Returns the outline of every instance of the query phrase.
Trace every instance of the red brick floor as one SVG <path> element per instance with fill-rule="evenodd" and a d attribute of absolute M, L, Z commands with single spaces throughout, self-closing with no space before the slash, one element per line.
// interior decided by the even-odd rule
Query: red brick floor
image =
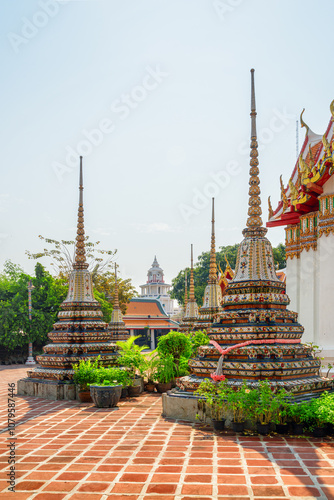
<path fill-rule="evenodd" d="M 334 442 L 327 438 L 323 440 L 304 437 L 284 439 L 278 436 L 264 437 L 235 435 L 228 431 L 214 435 L 210 429 L 186 422 L 168 421 L 161 417 L 161 399 L 159 395 L 144 394 L 135 399 L 121 400 L 118 409 L 97 409 L 91 404 L 61 401 L 55 402 L 32 397 L 16 397 L 16 494 L 7 491 L 8 453 L 7 443 L 10 437 L 6 429 L 7 415 L 7 382 L 14 382 L 25 375 L 26 367 L 0 367 L 0 425 L 0 500 L 130 500 L 211 500 L 224 498 L 270 500 L 285 498 L 297 500 L 306 499 L 334 499 Z"/>

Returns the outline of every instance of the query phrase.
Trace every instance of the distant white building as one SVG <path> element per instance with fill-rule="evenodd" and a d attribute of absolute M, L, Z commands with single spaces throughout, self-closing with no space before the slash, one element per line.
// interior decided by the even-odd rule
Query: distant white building
<path fill-rule="evenodd" d="M 171 285 L 164 282 L 164 277 L 162 268 L 159 265 L 156 256 L 151 267 L 148 272 L 148 278 L 146 284 L 140 285 L 141 291 L 141 297 L 144 298 L 156 299 L 159 300 L 163 308 L 168 316 L 174 315 L 174 306 L 173 301 L 170 297 L 168 293 L 171 289 Z"/>

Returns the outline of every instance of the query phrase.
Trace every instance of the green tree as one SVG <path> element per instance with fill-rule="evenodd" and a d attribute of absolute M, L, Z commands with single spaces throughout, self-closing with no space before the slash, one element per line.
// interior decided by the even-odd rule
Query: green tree
<path fill-rule="evenodd" d="M 198 257 L 198 261 L 194 264 L 194 275 L 195 297 L 198 305 L 201 306 L 203 302 L 204 293 L 208 278 L 209 272 L 210 256 L 210 252 L 204 252 Z M 224 273 L 227 263 L 226 265 L 225 255 L 232 269 L 235 269 L 236 265 L 237 252 L 239 244 L 219 247 L 219 251 L 216 254 L 217 265 Z M 176 277 L 172 281 L 172 290 L 170 294 L 171 298 L 178 300 L 180 304 L 184 304 L 185 276 L 185 272 L 187 271 L 188 290 L 189 290 L 190 280 L 190 269 L 187 268 L 180 271 Z M 275 248 L 273 248 L 274 261 L 276 266 L 280 269 L 284 268 L 286 266 L 285 253 L 285 246 L 281 243 Z"/>
<path fill-rule="evenodd" d="M 27 250 L 26 253 L 29 259 L 39 259 L 47 256 L 51 261 L 50 265 L 53 267 L 56 276 L 69 278 L 68 277 L 72 269 L 75 251 L 75 240 L 57 240 L 46 238 L 39 234 L 39 238 L 49 246 L 39 253 L 33 253 Z M 89 241 L 89 236 L 85 236 L 85 241 L 86 259 L 89 266 L 88 268 L 92 275 L 93 279 L 96 274 L 100 274 L 107 270 L 110 270 L 113 265 L 113 258 L 118 250 L 104 250 L 99 247 L 101 241 L 93 242 Z"/>
<path fill-rule="evenodd" d="M 47 342 L 47 333 L 52 330 L 52 326 L 55 321 L 60 304 L 66 296 L 67 292 L 67 287 L 64 280 L 53 278 L 44 268 L 39 262 L 35 267 L 35 277 L 25 274 L 20 267 L 8 261 L 4 267 L 4 271 L 0 276 L 0 346 L 10 351 L 17 347 L 21 347 L 33 341 L 39 348 Z M 32 294 L 32 318 L 29 322 L 28 293 L 27 287 L 30 279 L 34 287 Z"/>
<path fill-rule="evenodd" d="M 285 246 L 281 242 L 277 247 L 273 247 L 273 251 L 274 259 L 275 264 L 278 269 L 284 269 L 286 266 L 286 250 Z"/>

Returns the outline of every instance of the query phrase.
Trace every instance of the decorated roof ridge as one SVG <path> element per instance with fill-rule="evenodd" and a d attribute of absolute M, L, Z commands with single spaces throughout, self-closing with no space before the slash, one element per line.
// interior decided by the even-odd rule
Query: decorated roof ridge
<path fill-rule="evenodd" d="M 214 198 L 212 198 L 212 217 L 211 224 L 212 222 L 211 233 L 211 242 L 210 257 L 209 276 L 208 283 L 211 284 L 216 284 L 218 283 L 217 274 L 216 253 L 215 248 L 215 221 L 214 202 Z"/>
<path fill-rule="evenodd" d="M 284 191 L 287 197 L 290 198 L 291 194 L 291 190 L 289 184 L 291 180 L 296 188 L 297 187 L 301 172 L 300 163 L 304 161 L 306 163 L 306 167 L 310 169 L 318 165 L 326 149 L 326 141 L 328 148 L 329 144 L 328 140 L 332 141 L 334 134 L 334 99 L 330 106 L 331 113 L 332 115 L 329 121 L 324 134 L 316 136 L 316 142 L 313 138 L 312 142 L 307 134 L 306 135 L 303 144 L 290 177 Z M 271 215 L 268 220 L 268 223 L 284 213 L 282 199 L 278 201 L 276 209 L 271 211 Z M 313 164 L 310 160 L 310 148 L 313 159 Z M 312 132 L 314 136 L 316 135 Z"/>
<path fill-rule="evenodd" d="M 83 196 L 83 179 L 82 160 L 82 156 L 80 156 L 80 162 L 79 185 L 79 197 L 78 216 L 77 231 L 75 253 L 75 257 L 73 267 L 73 269 L 88 269 L 88 263 L 86 262 L 85 243 L 84 219 Z"/>
<path fill-rule="evenodd" d="M 254 74 L 255 70 L 251 68 L 251 114 L 250 112 L 251 120 L 251 132 L 250 153 L 251 161 L 250 159 L 249 182 L 249 200 L 248 204 L 249 206 L 248 211 L 247 228 L 243 230 L 243 236 L 262 236 L 268 231 L 263 226 L 262 217 L 261 219 L 262 211 L 261 206 L 259 170 L 257 133 L 256 130 L 256 110 L 255 91 Z"/>

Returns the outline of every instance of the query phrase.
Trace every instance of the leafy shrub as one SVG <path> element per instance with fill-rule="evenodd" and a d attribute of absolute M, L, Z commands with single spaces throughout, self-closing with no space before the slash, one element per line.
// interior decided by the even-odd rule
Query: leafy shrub
<path fill-rule="evenodd" d="M 145 370 L 145 359 L 142 353 L 143 349 L 149 349 L 149 346 L 139 346 L 134 342 L 140 336 L 131 336 L 125 341 L 120 341 L 116 342 L 119 348 L 120 355 L 117 361 L 120 366 L 124 366 L 128 372 L 130 377 L 129 381 L 129 385 L 133 385 L 137 372 L 141 375 L 143 375 Z"/>
<path fill-rule="evenodd" d="M 167 354 L 167 355 L 159 357 L 157 362 L 156 371 L 156 378 L 159 383 L 169 383 L 175 378 L 176 374 L 176 367 L 174 361 L 173 354 Z"/>
<path fill-rule="evenodd" d="M 192 353 L 192 344 L 190 340 L 187 335 L 181 332 L 172 331 L 167 334 L 161 337 L 158 341 L 157 351 L 161 357 L 165 356 L 172 355 L 176 363 L 179 364 L 180 357 L 190 358 Z"/>
<path fill-rule="evenodd" d="M 95 375 L 96 379 L 95 383 L 102 385 L 114 385 L 114 383 L 123 385 L 123 387 L 129 385 L 130 381 L 130 377 L 128 372 L 124 369 L 113 367 L 105 368 L 107 367 L 101 367 L 96 370 Z"/>

